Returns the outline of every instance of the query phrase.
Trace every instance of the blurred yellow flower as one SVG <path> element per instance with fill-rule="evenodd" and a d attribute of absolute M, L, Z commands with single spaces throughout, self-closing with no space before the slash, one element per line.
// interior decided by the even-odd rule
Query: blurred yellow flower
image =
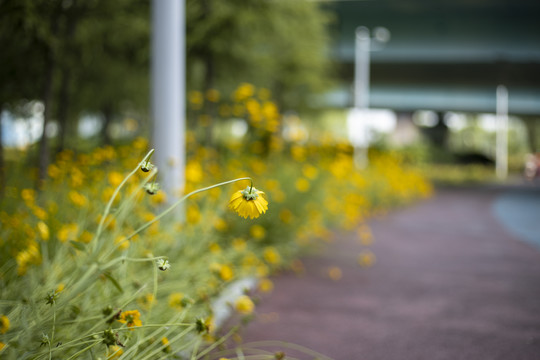
<path fill-rule="evenodd" d="M 74 190 L 71 190 L 68 194 L 69 198 L 73 204 L 77 206 L 77 207 L 81 207 L 81 208 L 87 205 L 88 201 L 88 200 L 85 196 Z"/>
<path fill-rule="evenodd" d="M 79 241 L 88 244 L 86 243 L 90 243 L 93 238 L 94 235 L 91 233 L 85 230 L 84 230 L 80 236 L 79 239 Z"/>
<path fill-rule="evenodd" d="M 206 98 L 211 102 L 218 102 L 220 99 L 220 93 L 218 90 L 214 89 L 208 89 L 206 92 Z"/>
<path fill-rule="evenodd" d="M 186 215 L 186 219 L 189 224 L 195 224 L 199 222 L 201 218 L 201 215 L 198 206 L 195 204 L 190 204 L 187 208 Z"/>
<path fill-rule="evenodd" d="M 21 192 L 21 196 L 24 201 L 28 203 L 33 203 L 35 200 L 36 194 L 35 190 L 31 189 L 23 189 Z"/>
<path fill-rule="evenodd" d="M 108 347 L 108 353 L 107 360 L 113 360 L 117 359 L 123 354 L 123 350 L 120 346 L 116 345 L 115 345 Z"/>
<path fill-rule="evenodd" d="M 142 323 L 140 319 L 140 312 L 137 310 L 131 310 L 127 311 L 123 311 L 120 315 L 120 317 L 118 320 L 119 322 L 124 323 L 129 327 L 140 326 L 142 326 Z"/>
<path fill-rule="evenodd" d="M 310 186 L 310 185 L 309 181 L 304 178 L 300 178 L 296 180 L 295 185 L 296 189 L 300 192 L 306 192 L 309 190 Z"/>
<path fill-rule="evenodd" d="M 274 247 L 266 247 L 264 250 L 263 254 L 263 258 L 270 264 L 275 265 L 280 263 L 281 261 L 281 257 L 280 255 Z"/>
<path fill-rule="evenodd" d="M 48 241 L 50 237 L 49 227 L 43 221 L 39 221 L 37 224 L 38 231 L 40 235 L 40 236 L 44 241 Z"/>
<path fill-rule="evenodd" d="M 168 298 L 168 306 L 179 311 L 183 309 L 183 301 L 184 297 L 183 293 L 177 292 L 173 293 L 171 293 Z"/>
<path fill-rule="evenodd" d="M 253 302 L 249 296 L 245 295 L 242 295 L 238 297 L 238 298 L 235 302 L 235 310 L 242 314 L 251 314 L 253 311 L 255 306 Z"/>
<path fill-rule="evenodd" d="M 4 334 L 9 330 L 10 326 L 10 322 L 7 316 L 3 315 L 0 318 L 0 333 L 3 334 Z"/>
<path fill-rule="evenodd" d="M 333 281 L 337 281 L 341 279 L 342 277 L 342 272 L 340 268 L 335 266 L 328 268 L 328 275 Z"/>
<path fill-rule="evenodd" d="M 259 240 L 264 238 L 266 234 L 266 231 L 264 227 L 258 224 L 256 224 L 250 227 L 250 235 L 254 238 Z"/>
<path fill-rule="evenodd" d="M 116 187 L 123 181 L 124 177 L 121 173 L 114 171 L 113 171 L 108 174 L 108 182 L 109 182 L 111 186 Z"/>
<path fill-rule="evenodd" d="M 231 280 L 233 278 L 234 274 L 233 269 L 228 265 L 221 265 L 221 267 L 219 273 L 220 276 L 222 280 L 227 281 Z"/>
<path fill-rule="evenodd" d="M 137 303 L 144 309 L 147 310 L 149 309 L 155 304 L 156 300 L 155 296 L 151 293 L 148 293 L 137 299 Z"/>
<path fill-rule="evenodd" d="M 241 217 L 245 218 L 250 217 L 251 219 L 259 217 L 261 214 L 266 212 L 268 208 L 268 204 L 267 200 L 263 196 L 264 192 L 260 191 L 253 187 L 248 186 L 243 190 L 235 192 L 232 196 L 229 203 L 229 208 L 233 210 L 238 213 Z"/>
<path fill-rule="evenodd" d="M 172 352 L 171 351 L 170 344 L 168 339 L 167 337 L 163 337 L 161 340 L 161 342 L 164 347 L 163 351 L 166 353 Z"/>
<path fill-rule="evenodd" d="M 200 109 L 204 101 L 203 94 L 199 91 L 190 91 L 188 94 L 188 100 L 192 105 L 194 109 Z"/>
<path fill-rule="evenodd" d="M 282 209 L 279 214 L 279 217 L 281 221 L 285 224 L 289 224 L 292 220 L 293 216 L 292 212 L 288 209 Z"/>
<path fill-rule="evenodd" d="M 247 245 L 245 240 L 241 238 L 236 238 L 232 240 L 232 245 L 235 250 L 240 252 L 241 251 L 245 250 Z"/>
<path fill-rule="evenodd" d="M 226 231 L 228 229 L 228 225 L 226 221 L 223 219 L 219 217 L 217 217 L 214 222 L 214 228 L 219 231 L 222 232 Z"/>
<path fill-rule="evenodd" d="M 375 263 L 376 259 L 375 255 L 369 250 L 364 250 L 359 254 L 358 258 L 358 262 L 360 266 L 365 267 L 369 267 L 373 265 Z"/>
<path fill-rule="evenodd" d="M 6 344 L 2 342 L 0 342 L 0 351 L 1 353 L 4 348 L 5 348 Z"/>
<path fill-rule="evenodd" d="M 259 283 L 258 287 L 261 292 L 266 293 L 270 292 L 273 290 L 274 286 L 273 282 L 269 279 L 267 278 L 263 278 Z"/>
<path fill-rule="evenodd" d="M 57 233 L 57 237 L 61 242 L 65 242 L 69 240 L 75 240 L 79 229 L 77 224 L 75 223 L 68 223 L 70 224 L 65 224 L 61 226 Z"/>
<path fill-rule="evenodd" d="M 209 246 L 209 248 L 210 252 L 216 254 L 221 252 L 221 247 L 216 243 L 211 243 Z"/>

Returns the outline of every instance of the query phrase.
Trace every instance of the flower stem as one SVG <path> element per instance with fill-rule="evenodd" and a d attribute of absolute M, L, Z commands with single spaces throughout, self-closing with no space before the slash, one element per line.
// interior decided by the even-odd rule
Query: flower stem
<path fill-rule="evenodd" d="M 124 242 L 127 241 L 139 233 L 144 230 L 157 221 L 172 211 L 176 207 L 183 202 L 188 198 L 198 193 L 202 192 L 221 186 L 240 181 L 245 180 L 250 180 L 252 183 L 252 179 L 249 177 L 242 177 L 244 178 L 239 178 L 232 180 L 227 181 L 203 188 L 193 191 L 189 193 L 177 201 L 152 220 L 146 223 L 132 233 L 116 245 L 119 246 Z"/>
<path fill-rule="evenodd" d="M 126 176 L 123 180 L 117 187 L 114 192 L 106 207 L 102 216 L 95 235 L 93 243 L 93 250 L 96 251 L 98 245 L 97 243 L 103 229 L 104 224 L 109 213 L 113 203 L 120 190 L 128 180 L 132 176 L 138 171 L 142 163 L 148 160 L 154 152 L 154 149 L 151 149 L 149 152 L 131 173 Z"/>

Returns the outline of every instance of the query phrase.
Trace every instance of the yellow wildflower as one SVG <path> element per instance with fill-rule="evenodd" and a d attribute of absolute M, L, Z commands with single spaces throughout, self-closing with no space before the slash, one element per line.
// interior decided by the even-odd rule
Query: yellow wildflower
<path fill-rule="evenodd" d="M 220 93 L 218 90 L 214 89 L 208 89 L 206 92 L 206 98 L 211 102 L 218 102 L 220 98 Z"/>
<path fill-rule="evenodd" d="M 10 326 L 10 322 L 7 316 L 3 315 L 0 318 L 0 333 L 3 334 L 4 334 L 9 330 Z"/>
<path fill-rule="evenodd" d="M 123 181 L 124 177 L 121 173 L 115 171 L 108 173 L 108 180 L 111 186 L 116 187 Z"/>
<path fill-rule="evenodd" d="M 358 258 L 358 262 L 360 266 L 365 267 L 369 267 L 373 265 L 375 263 L 376 259 L 375 255 L 369 250 L 364 250 L 359 254 Z"/>
<path fill-rule="evenodd" d="M 166 354 L 167 353 L 171 352 L 170 344 L 168 339 L 167 337 L 163 337 L 161 340 L 163 346 L 164 346 L 163 350 Z"/>
<path fill-rule="evenodd" d="M 0 352 L 2 352 L 2 351 L 6 345 L 5 343 L 1 342 L 0 343 Z"/>
<path fill-rule="evenodd" d="M 116 345 L 115 345 L 108 347 L 108 351 L 109 355 L 107 356 L 107 360 L 113 360 L 117 359 L 123 354 L 123 350 L 120 346 Z"/>
<path fill-rule="evenodd" d="M 75 223 L 68 223 L 70 224 L 65 224 L 61 226 L 57 233 L 57 237 L 61 242 L 65 242 L 69 240 L 75 240 L 79 229 L 77 224 Z"/>
<path fill-rule="evenodd" d="M 258 239 L 262 239 L 265 237 L 266 233 L 266 231 L 264 227 L 260 225 L 256 224 L 250 227 L 250 234 L 253 238 Z"/>
<path fill-rule="evenodd" d="M 35 190 L 31 189 L 23 189 L 21 192 L 21 196 L 23 200 L 27 203 L 33 203 L 35 200 L 36 194 Z"/>
<path fill-rule="evenodd" d="M 269 279 L 267 278 L 263 278 L 259 283 L 258 287 L 261 292 L 266 293 L 270 292 L 273 290 L 274 286 L 273 282 Z"/>
<path fill-rule="evenodd" d="M 49 227 L 43 221 L 39 221 L 37 224 L 38 231 L 41 237 L 44 241 L 48 241 L 50 236 Z"/>
<path fill-rule="evenodd" d="M 306 192 L 309 190 L 310 186 L 310 185 L 309 181 L 304 178 L 299 178 L 295 183 L 295 185 L 296 189 L 300 192 Z"/>
<path fill-rule="evenodd" d="M 171 293 L 168 298 L 168 305 L 172 308 L 178 310 L 182 310 L 184 305 L 183 302 L 184 296 L 183 294 L 179 292 L 174 292 L 176 293 Z"/>
<path fill-rule="evenodd" d="M 241 238 L 236 238 L 232 240 L 232 245 L 235 250 L 240 252 L 241 251 L 245 250 L 247 245 L 245 240 Z"/>
<path fill-rule="evenodd" d="M 125 311 L 120 314 L 120 319 L 118 319 L 119 322 L 127 324 L 128 327 L 138 326 L 142 326 L 142 323 L 140 319 L 140 312 L 137 310 L 128 310 L 130 311 Z"/>
<path fill-rule="evenodd" d="M 220 277 L 225 281 L 228 281 L 232 279 L 234 275 L 233 269 L 228 265 L 222 265 L 219 272 Z"/>
<path fill-rule="evenodd" d="M 341 279 L 342 277 L 342 272 L 340 268 L 335 266 L 328 268 L 328 275 L 333 281 L 337 281 Z"/>
<path fill-rule="evenodd" d="M 253 302 L 249 296 L 245 295 L 241 295 L 235 302 L 235 310 L 242 314 L 251 314 L 253 311 L 255 306 Z"/>
<path fill-rule="evenodd" d="M 249 217 L 253 219 L 258 217 L 268 209 L 268 204 L 267 200 L 263 196 L 264 192 L 260 191 L 253 187 L 248 186 L 243 190 L 235 192 L 232 196 L 229 203 L 229 208 L 237 212 L 240 216 L 245 218 Z"/>
<path fill-rule="evenodd" d="M 266 247 L 264 250 L 263 255 L 264 259 L 270 264 L 278 264 L 282 261 L 280 255 L 274 247 Z"/>
<path fill-rule="evenodd" d="M 85 196 L 74 190 L 71 190 L 68 194 L 69 198 L 73 204 L 79 207 L 83 207 L 87 205 L 88 201 L 88 200 Z"/>

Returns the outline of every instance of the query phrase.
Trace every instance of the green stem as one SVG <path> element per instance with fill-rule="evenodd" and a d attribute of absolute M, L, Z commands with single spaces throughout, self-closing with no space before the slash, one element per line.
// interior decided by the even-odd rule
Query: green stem
<path fill-rule="evenodd" d="M 123 180 L 117 187 L 114 192 L 109 201 L 102 216 L 95 236 L 93 240 L 93 250 L 95 251 L 97 247 L 97 243 L 103 229 L 104 224 L 107 217 L 110 212 L 113 203 L 120 190 L 128 180 L 132 176 L 138 171 L 142 163 L 148 160 L 155 150 L 153 149 L 149 151 L 149 152 L 131 173 L 126 177 Z"/>
<path fill-rule="evenodd" d="M 244 180 L 248 180 L 252 181 L 251 177 L 242 177 L 244 178 L 239 178 L 220 183 L 193 191 L 189 193 L 177 201 L 152 220 L 146 223 L 136 230 L 131 234 L 124 239 L 116 245 L 119 246 L 124 242 L 127 241 L 156 222 L 169 213 L 176 207 L 183 202 L 188 198 L 198 193 L 202 192 L 221 186 L 240 181 Z"/>
<path fill-rule="evenodd" d="M 166 259 L 169 257 L 165 256 L 161 256 L 149 258 L 130 258 L 121 256 L 110 261 L 106 264 L 101 267 L 102 271 L 103 270 L 107 269 L 113 265 L 114 265 L 119 262 L 125 261 L 136 262 L 143 262 L 154 261 L 160 259 Z"/>
<path fill-rule="evenodd" d="M 53 309 L 53 322 L 51 338 L 49 342 L 49 360 L 52 358 L 52 345 L 54 342 L 55 327 L 56 319 L 56 307 L 54 301 L 52 305 Z"/>
<path fill-rule="evenodd" d="M 102 340 L 98 341 L 97 341 L 85 348 L 76 353 L 67 359 L 67 360 L 74 359 L 94 346 L 100 343 L 101 341 Z"/>

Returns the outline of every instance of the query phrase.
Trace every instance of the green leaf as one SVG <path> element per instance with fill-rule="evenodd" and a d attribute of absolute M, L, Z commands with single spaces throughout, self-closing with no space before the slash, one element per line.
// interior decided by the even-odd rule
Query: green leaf
<path fill-rule="evenodd" d="M 109 272 L 105 272 L 103 275 L 110 280 L 117 289 L 122 293 L 123 293 L 123 290 L 121 286 L 118 282 Z"/>
<path fill-rule="evenodd" d="M 75 247 L 77 249 L 81 251 L 86 251 L 86 245 L 82 243 L 76 241 L 70 240 L 71 245 Z"/>

